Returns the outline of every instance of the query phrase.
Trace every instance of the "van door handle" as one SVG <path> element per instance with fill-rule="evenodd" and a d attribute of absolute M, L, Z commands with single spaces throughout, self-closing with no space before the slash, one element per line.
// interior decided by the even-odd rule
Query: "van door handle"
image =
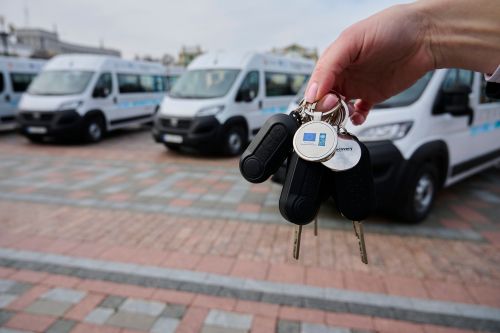
<path fill-rule="evenodd" d="M 6 94 L 4 98 L 6 100 L 4 101 L 10 102 L 11 100 L 11 99 L 10 95 Z"/>
<path fill-rule="evenodd" d="M 263 108 L 263 102 L 261 99 L 258 103 L 258 108 L 261 109 Z"/>
<path fill-rule="evenodd" d="M 113 103 L 116 104 L 117 104 L 118 100 L 117 102 L 117 97 L 115 97 L 117 96 L 113 97 Z"/>

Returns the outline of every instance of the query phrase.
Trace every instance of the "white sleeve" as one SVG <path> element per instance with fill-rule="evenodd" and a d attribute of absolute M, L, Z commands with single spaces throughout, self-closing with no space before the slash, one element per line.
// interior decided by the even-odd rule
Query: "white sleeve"
<path fill-rule="evenodd" d="M 485 75 L 486 81 L 491 82 L 493 82 L 500 83 L 500 66 L 498 66 L 496 70 L 493 74 L 489 75 Z"/>

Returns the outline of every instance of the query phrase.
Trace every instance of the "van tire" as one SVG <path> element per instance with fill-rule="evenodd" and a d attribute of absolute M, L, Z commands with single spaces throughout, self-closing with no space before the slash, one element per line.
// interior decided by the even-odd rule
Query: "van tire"
<path fill-rule="evenodd" d="M 164 144 L 167 149 L 168 150 L 176 152 L 180 151 L 181 147 L 181 146 L 177 144 L 165 143 Z"/>
<path fill-rule="evenodd" d="M 105 127 L 105 123 L 103 117 L 98 115 L 97 115 L 86 118 L 84 121 L 83 136 L 85 142 L 94 143 L 101 141 L 106 131 Z"/>
<path fill-rule="evenodd" d="M 395 205 L 397 218 L 409 223 L 416 224 L 423 221 L 427 217 L 433 206 L 439 186 L 438 169 L 432 164 L 428 162 L 417 167 L 409 167 L 414 170 L 409 170 L 409 176 L 406 181 L 402 183 L 403 189 L 400 198 L 403 201 Z"/>
<path fill-rule="evenodd" d="M 39 144 L 44 142 L 44 137 L 39 135 L 26 135 L 26 136 L 30 142 Z"/>
<path fill-rule="evenodd" d="M 247 139 L 246 132 L 243 126 L 239 125 L 234 125 L 225 130 L 223 137 L 223 153 L 226 155 L 233 156 L 240 155 L 246 147 Z"/>

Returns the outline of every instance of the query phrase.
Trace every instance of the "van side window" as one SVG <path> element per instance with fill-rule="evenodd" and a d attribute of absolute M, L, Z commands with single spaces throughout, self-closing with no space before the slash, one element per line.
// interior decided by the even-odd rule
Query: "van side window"
<path fill-rule="evenodd" d="M 133 93 L 142 92 L 142 89 L 139 80 L 139 75 L 129 74 L 118 74 L 117 76 L 118 80 L 119 90 L 120 93 Z"/>
<path fill-rule="evenodd" d="M 29 85 L 33 79 L 36 75 L 37 74 L 25 73 L 11 73 L 10 76 L 13 92 L 17 92 L 21 93 L 26 91 Z"/>
<path fill-rule="evenodd" d="M 241 101 L 250 102 L 258 96 L 259 88 L 259 71 L 249 71 L 242 82 L 236 95 L 236 102 Z"/>
<path fill-rule="evenodd" d="M 4 76 L 2 72 L 0 72 L 0 92 L 3 92 L 4 88 Z"/>
<path fill-rule="evenodd" d="M 496 98 L 488 97 L 486 94 L 486 88 L 487 82 L 484 78 L 484 75 L 481 81 L 480 94 L 480 98 L 479 102 L 482 104 L 492 103 L 496 103 L 500 102 L 500 99 Z"/>
<path fill-rule="evenodd" d="M 265 72 L 266 92 L 266 96 L 270 97 L 277 96 L 292 96 L 296 95 L 306 80 L 308 76 L 299 74 L 274 73 L 270 72 Z"/>
<path fill-rule="evenodd" d="M 120 93 L 128 93 L 161 92 L 165 91 L 165 85 L 164 80 L 162 76 L 150 75 L 123 74 L 118 74 L 118 78 L 119 88 Z"/>
<path fill-rule="evenodd" d="M 110 95 L 112 91 L 112 78 L 110 73 L 102 73 L 96 83 L 93 93 L 93 97 L 97 97 L 104 98 Z"/>
<path fill-rule="evenodd" d="M 474 72 L 468 70 L 458 69 L 450 69 L 446 75 L 445 79 L 444 79 L 442 88 L 445 89 L 451 88 L 458 85 L 464 85 L 472 88 L 473 81 L 474 77 Z"/>

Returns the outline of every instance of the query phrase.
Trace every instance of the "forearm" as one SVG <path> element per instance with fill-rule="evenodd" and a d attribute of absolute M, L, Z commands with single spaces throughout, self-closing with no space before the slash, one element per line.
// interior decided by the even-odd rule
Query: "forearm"
<path fill-rule="evenodd" d="M 500 0 L 424 0 L 408 5 L 420 15 L 425 28 L 427 32 L 426 37 L 429 49 L 434 59 L 434 67 L 439 68 L 464 68 L 485 73 L 492 73 L 500 64 Z"/>

